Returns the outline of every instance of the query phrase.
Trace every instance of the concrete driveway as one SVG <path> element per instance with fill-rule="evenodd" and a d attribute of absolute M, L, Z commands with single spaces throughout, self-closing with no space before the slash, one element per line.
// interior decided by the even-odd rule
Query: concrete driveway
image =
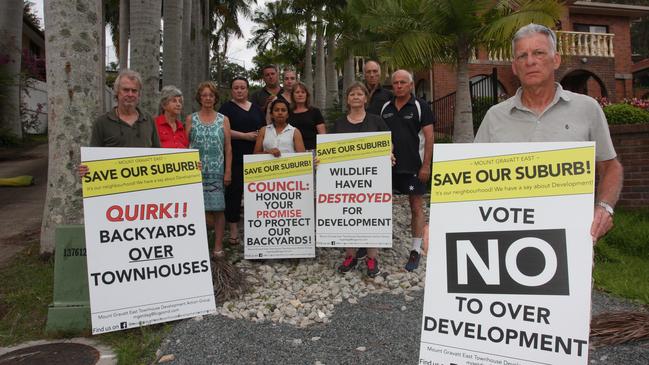
<path fill-rule="evenodd" d="M 0 261 L 0 267 L 4 266 L 15 254 L 25 247 L 26 243 L 31 241 L 40 234 L 40 229 L 46 192 L 48 160 L 48 145 L 45 143 L 19 151 L 11 150 L 0 151 L 0 177 L 6 178 L 21 175 L 34 175 L 34 185 L 27 187 L 0 187 L 0 200 L 1 204 L 0 217 Z"/>

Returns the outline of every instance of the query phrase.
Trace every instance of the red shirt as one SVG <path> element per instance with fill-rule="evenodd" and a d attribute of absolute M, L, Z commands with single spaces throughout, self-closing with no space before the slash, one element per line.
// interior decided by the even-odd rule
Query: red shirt
<path fill-rule="evenodd" d="M 157 116 L 155 121 L 159 137 L 160 143 L 161 148 L 189 148 L 189 142 L 185 132 L 184 127 L 180 121 L 176 120 L 176 131 L 174 132 L 172 128 L 166 121 L 164 114 Z"/>

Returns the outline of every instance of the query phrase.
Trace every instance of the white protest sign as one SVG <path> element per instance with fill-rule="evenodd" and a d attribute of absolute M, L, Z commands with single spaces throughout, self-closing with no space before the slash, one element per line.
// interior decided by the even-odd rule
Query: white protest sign
<path fill-rule="evenodd" d="M 368 133 L 323 134 L 317 136 L 317 153 L 319 164 L 316 176 L 317 182 L 317 204 L 316 243 L 318 247 L 370 247 L 387 248 L 392 247 L 392 192 L 391 169 L 391 132 L 372 132 Z"/>
<path fill-rule="evenodd" d="M 587 364 L 590 315 L 592 248 L 590 229 L 593 216 L 594 164 L 595 151 L 593 142 L 563 142 L 557 143 L 465 144 L 435 145 L 432 178 L 430 217 L 430 230 L 419 364 Z"/>
<path fill-rule="evenodd" d="M 198 167 L 199 156 L 197 150 L 128 148 L 87 148 L 81 147 L 81 159 L 90 171 L 82 180 L 89 291 L 91 311 L 92 333 L 97 334 L 190 317 L 215 312 L 215 301 L 209 260 L 200 169 Z"/>
<path fill-rule="evenodd" d="M 244 155 L 244 258 L 249 259 L 315 258 L 313 211 L 313 155 L 309 153 L 284 153 L 279 159 L 269 154 Z"/>

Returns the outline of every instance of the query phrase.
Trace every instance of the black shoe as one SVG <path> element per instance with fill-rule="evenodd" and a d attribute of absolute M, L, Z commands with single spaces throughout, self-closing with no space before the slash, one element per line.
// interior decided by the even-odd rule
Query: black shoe
<path fill-rule="evenodd" d="M 420 255 L 417 251 L 413 250 L 410 253 L 409 259 L 406 265 L 405 264 L 405 269 L 410 272 L 418 268 L 420 259 Z"/>
<path fill-rule="evenodd" d="M 355 269 L 357 265 L 358 260 L 353 256 L 347 256 L 343 263 L 338 267 L 338 272 L 343 273 L 343 274 Z"/>
<path fill-rule="evenodd" d="M 361 248 L 357 249 L 355 257 L 360 260 L 361 259 L 365 258 L 367 254 L 367 248 Z"/>
<path fill-rule="evenodd" d="M 376 258 L 370 258 L 368 257 L 366 261 L 367 269 L 367 273 L 368 277 L 373 278 L 377 276 L 380 272 L 378 262 Z"/>

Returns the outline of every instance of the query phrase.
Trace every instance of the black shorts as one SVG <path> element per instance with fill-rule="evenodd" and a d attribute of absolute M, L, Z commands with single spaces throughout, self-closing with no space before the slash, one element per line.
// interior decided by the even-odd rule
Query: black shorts
<path fill-rule="evenodd" d="M 392 176 L 392 185 L 394 190 L 401 194 L 408 195 L 424 195 L 426 192 L 426 185 L 419 180 L 416 174 L 409 174 L 393 173 Z"/>

